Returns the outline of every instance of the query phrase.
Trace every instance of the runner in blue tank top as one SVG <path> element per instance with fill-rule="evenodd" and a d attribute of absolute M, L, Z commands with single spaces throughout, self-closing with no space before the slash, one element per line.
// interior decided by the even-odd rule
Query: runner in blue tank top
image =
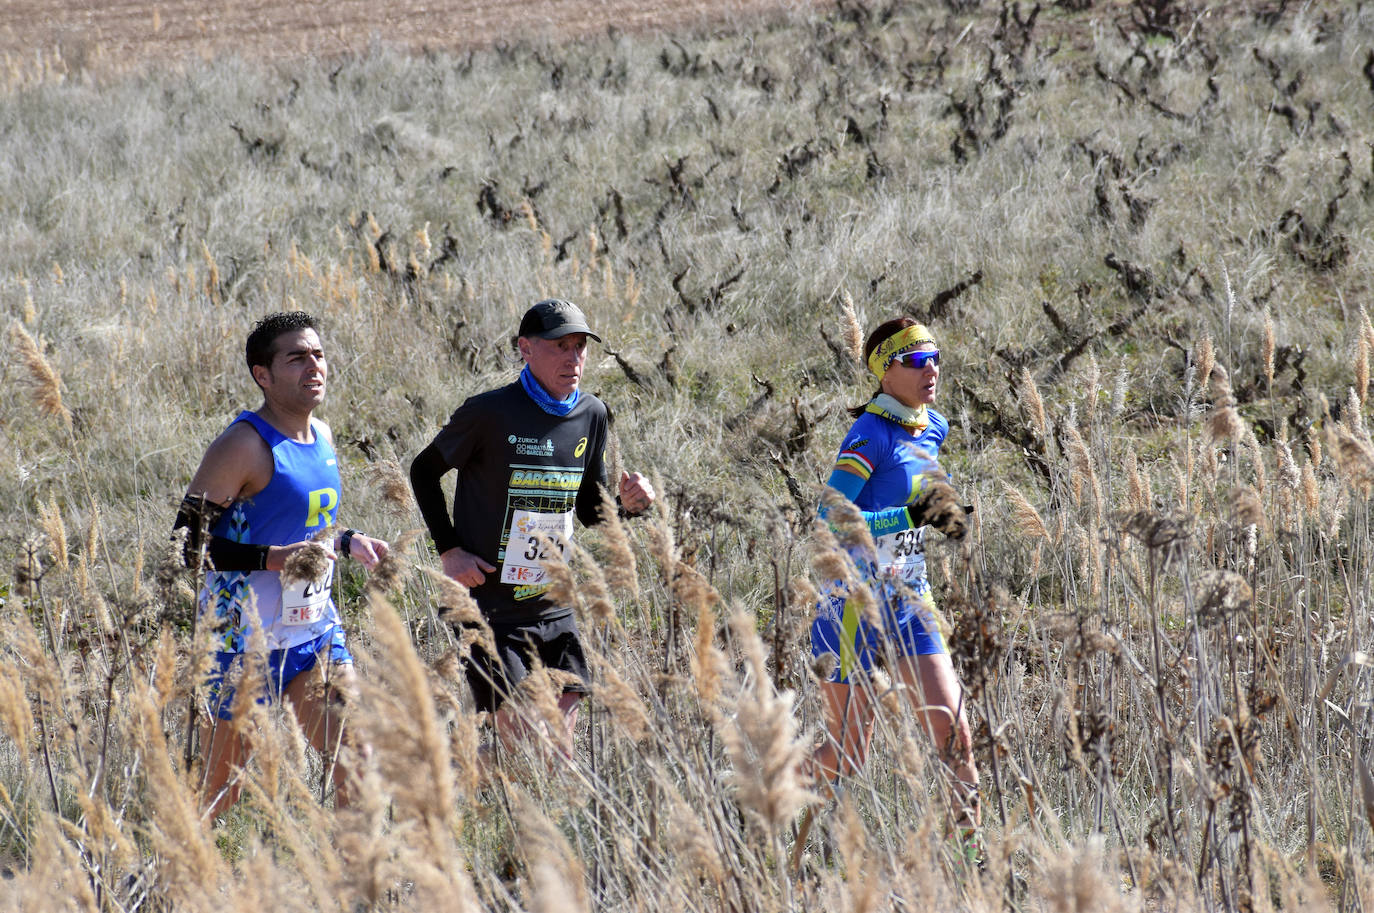
<path fill-rule="evenodd" d="M 977 774 L 962 692 L 939 629 L 926 571 L 925 549 L 927 490 L 943 483 L 936 460 L 949 429 L 947 420 L 932 408 L 940 373 L 938 350 L 929 329 L 906 317 L 882 323 L 868 338 L 865 353 L 869 370 L 879 379 L 880 389 L 869 403 L 850 411 L 856 419 L 841 445 L 828 485 L 858 507 L 874 539 L 874 551 L 851 550 L 855 563 L 876 599 L 880 626 L 871 622 L 841 580 L 833 582 L 821 599 L 811 632 L 813 656 L 832 658 L 831 672 L 822 686 L 828 736 L 812 757 L 816 778 L 829 782 L 863 767 L 873 730 L 875 695 L 866 674 L 881 663 L 905 687 L 902 692 L 949 767 L 956 796 L 955 818 L 970 839 L 978 822 Z M 965 527 L 962 508 L 941 512 L 938 529 L 961 538 Z"/>
<path fill-rule="evenodd" d="M 314 319 L 302 312 L 265 317 L 247 338 L 246 357 L 251 374 L 263 393 L 263 404 L 256 412 L 244 411 L 207 449 L 178 514 L 175 528 L 187 528 L 186 553 L 187 567 L 208 567 L 200 599 L 200 623 L 212 627 L 220 643 L 209 682 L 206 721 L 202 728 L 203 793 L 208 815 L 216 815 L 237 800 L 241 788 L 234 771 L 243 766 L 251 749 L 243 730 L 230 722 L 248 694 L 236 701 L 233 684 L 255 622 L 260 625 L 266 641 L 268 677 L 266 692 L 250 698 L 262 704 L 280 698 L 290 702 L 308 740 L 329 759 L 345 737 L 338 701 L 351 684 L 352 663 L 331 589 L 334 556 L 354 558 L 370 569 L 388 550 L 385 542 L 347 530 L 322 542 L 328 551 L 328 569 L 320 580 L 284 582 L 281 573 L 286 561 L 336 524 L 341 502 L 341 484 L 329 427 L 311 415 L 325 397 L 327 366 Z M 335 805 L 344 806 L 349 800 L 348 768 L 342 760 L 334 759 Z"/>

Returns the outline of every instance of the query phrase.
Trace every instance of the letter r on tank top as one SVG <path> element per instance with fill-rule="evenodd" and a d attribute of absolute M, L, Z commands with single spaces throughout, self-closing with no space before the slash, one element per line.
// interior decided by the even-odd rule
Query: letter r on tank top
<path fill-rule="evenodd" d="M 308 528 L 331 525 L 333 521 L 333 512 L 338 501 L 338 494 L 333 488 L 324 488 L 311 491 L 308 496 L 309 510 L 306 526 Z"/>

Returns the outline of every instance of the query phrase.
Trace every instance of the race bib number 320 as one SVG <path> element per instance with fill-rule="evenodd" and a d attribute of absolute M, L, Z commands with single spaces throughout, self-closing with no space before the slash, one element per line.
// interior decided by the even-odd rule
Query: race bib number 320
<path fill-rule="evenodd" d="M 319 581 L 304 581 L 296 580 L 282 586 L 282 613 L 281 620 L 283 624 L 293 626 L 314 624 L 325 617 L 330 598 L 334 566 L 330 563 L 325 574 Z"/>
<path fill-rule="evenodd" d="M 562 557 L 573 532 L 572 511 L 554 514 L 515 510 L 511 522 L 500 579 L 502 583 L 523 586 L 537 585 L 544 582 L 547 575 L 542 563 L 552 557 Z M 552 547 L 556 553 L 551 556 L 549 552 Z"/>

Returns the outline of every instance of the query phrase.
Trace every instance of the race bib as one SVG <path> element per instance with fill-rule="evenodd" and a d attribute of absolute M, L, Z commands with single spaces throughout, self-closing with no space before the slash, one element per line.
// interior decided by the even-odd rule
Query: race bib
<path fill-rule="evenodd" d="M 538 585 L 544 582 L 547 574 L 541 562 L 550 558 L 548 549 L 556 547 L 559 558 L 564 554 L 573 532 L 573 511 L 555 514 L 541 513 L 515 509 L 508 534 L 504 560 L 501 570 L 500 583 L 524 586 Z M 540 536 L 553 540 L 553 543 L 541 543 Z"/>
<path fill-rule="evenodd" d="M 924 544 L 925 526 L 915 529 L 909 529 L 883 535 L 876 540 L 878 570 L 881 575 L 898 578 L 908 583 L 914 584 L 923 579 L 926 571 Z"/>
<path fill-rule="evenodd" d="M 330 599 L 334 566 L 331 561 L 323 578 L 317 581 L 308 581 L 296 580 L 283 584 L 281 624 L 290 626 L 311 625 L 325 618 Z"/>

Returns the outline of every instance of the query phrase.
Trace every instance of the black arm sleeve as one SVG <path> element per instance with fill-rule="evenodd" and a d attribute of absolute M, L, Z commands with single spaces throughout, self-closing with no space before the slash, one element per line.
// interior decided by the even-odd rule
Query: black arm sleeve
<path fill-rule="evenodd" d="M 266 560 L 269 552 L 269 546 L 237 542 L 213 535 L 209 541 L 207 552 L 214 569 L 222 571 L 249 571 L 265 569 Z"/>
<path fill-rule="evenodd" d="M 173 532 L 185 527 L 188 531 L 183 547 L 183 562 L 187 568 L 197 568 L 202 543 L 205 543 L 207 555 L 214 569 L 224 571 L 247 571 L 264 569 L 269 547 L 237 542 L 209 534 L 227 508 L 214 503 L 199 495 L 187 495 L 182 501 L 174 523 Z"/>
<path fill-rule="evenodd" d="M 183 546 L 182 556 L 184 565 L 189 568 L 197 567 L 203 542 L 207 540 L 209 531 L 219 520 L 226 508 L 208 500 L 204 496 L 188 494 L 183 498 L 174 522 L 173 535 L 178 530 L 184 528 L 188 530 Z"/>
<path fill-rule="evenodd" d="M 417 504 L 439 555 L 459 545 L 457 534 L 445 503 L 440 480 L 452 468 L 436 444 L 431 442 L 412 462 L 410 469 L 410 481 Z"/>

